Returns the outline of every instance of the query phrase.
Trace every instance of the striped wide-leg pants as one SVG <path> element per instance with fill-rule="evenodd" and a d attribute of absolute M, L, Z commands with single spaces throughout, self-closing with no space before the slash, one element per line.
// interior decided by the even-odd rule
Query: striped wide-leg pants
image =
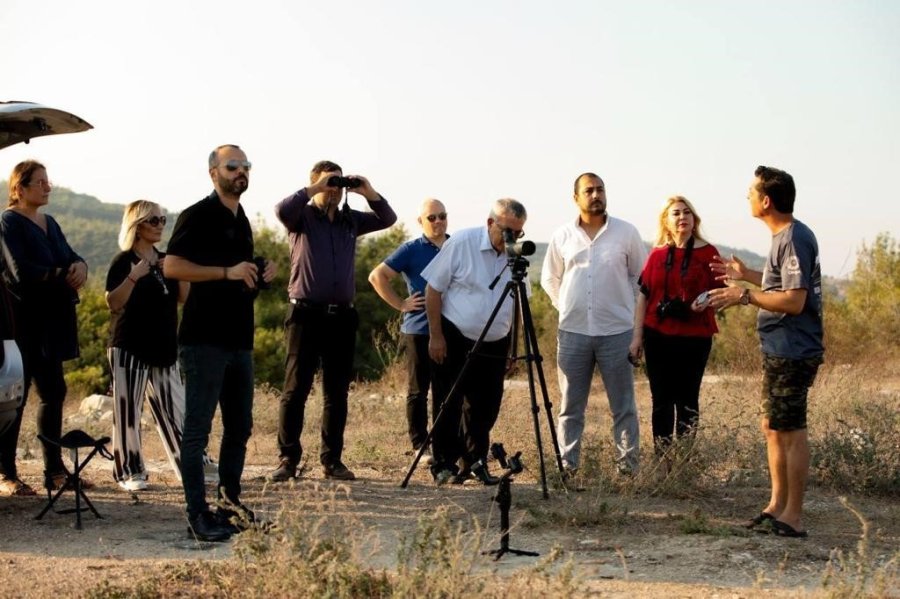
<path fill-rule="evenodd" d="M 150 408 L 166 454 L 177 477 L 181 480 L 180 450 L 183 428 L 185 404 L 185 392 L 177 360 L 173 365 L 166 367 L 149 366 L 124 349 L 113 347 L 108 349 L 108 357 L 111 367 L 114 404 L 114 418 L 112 439 L 114 459 L 114 477 L 118 482 L 135 475 L 146 475 L 143 459 L 141 437 L 141 420 L 144 398 L 149 399 Z"/>

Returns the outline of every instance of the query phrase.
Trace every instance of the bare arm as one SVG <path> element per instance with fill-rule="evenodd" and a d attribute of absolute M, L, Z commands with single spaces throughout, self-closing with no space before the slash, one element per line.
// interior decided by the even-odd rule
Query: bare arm
<path fill-rule="evenodd" d="M 390 282 L 400 274 L 382 262 L 370 273 L 368 280 L 379 296 L 392 307 L 397 310 L 404 313 L 423 309 L 425 306 L 425 298 L 417 291 L 405 299 L 401 298 L 396 292 Z"/>
<path fill-rule="evenodd" d="M 793 289 L 789 290 L 764 292 L 758 289 L 754 290 L 747 289 L 749 296 L 749 303 L 769 311 L 793 315 L 797 315 L 802 312 L 806 301 L 807 289 Z M 724 288 L 710 290 L 710 306 L 716 309 L 723 309 L 740 303 L 741 296 L 746 289 L 738 286 L 731 286 Z"/>
<path fill-rule="evenodd" d="M 425 299 L 425 305 L 426 313 L 429 325 L 429 355 L 436 363 L 441 364 L 446 356 L 446 342 L 444 338 L 441 321 L 442 303 L 442 297 L 441 293 L 432 288 L 430 284 L 426 286 Z"/>
<path fill-rule="evenodd" d="M 187 282 L 202 282 L 222 280 L 242 281 L 251 288 L 256 288 L 256 282 L 257 266 L 251 262 L 241 262 L 230 267 L 198 265 L 184 258 L 170 254 L 166 258 L 164 265 L 164 273 L 166 277 Z"/>
<path fill-rule="evenodd" d="M 633 336 L 629 351 L 630 355 L 637 359 L 641 358 L 643 351 L 642 345 L 643 341 L 643 332 L 647 306 L 647 298 L 643 293 L 639 292 L 637 296 L 634 318 L 634 323 Z"/>

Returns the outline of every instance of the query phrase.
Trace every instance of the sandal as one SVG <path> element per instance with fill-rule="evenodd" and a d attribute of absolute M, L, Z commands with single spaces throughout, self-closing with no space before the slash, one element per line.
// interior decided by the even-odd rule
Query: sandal
<path fill-rule="evenodd" d="M 808 535 L 807 531 L 799 531 L 787 524 L 778 520 L 773 520 L 771 524 L 773 533 L 777 536 L 789 538 L 806 538 Z"/>
<path fill-rule="evenodd" d="M 18 478 L 7 478 L 6 476 L 0 475 L 0 496 L 4 497 L 27 496 L 35 496 L 36 494 L 33 488 L 28 485 Z"/>
<path fill-rule="evenodd" d="M 748 529 L 752 529 L 765 523 L 771 522 L 776 520 L 775 516 L 766 512 L 761 512 L 757 516 L 745 522 L 742 526 Z"/>

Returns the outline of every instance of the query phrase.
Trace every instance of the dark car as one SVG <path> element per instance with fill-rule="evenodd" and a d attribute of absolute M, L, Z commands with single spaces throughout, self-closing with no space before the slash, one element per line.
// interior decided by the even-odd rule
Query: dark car
<path fill-rule="evenodd" d="M 81 118 L 69 113 L 30 102 L 0 102 L 0 149 L 22 142 L 28 143 L 33 137 L 85 131 L 93 127 Z M 23 366 L 21 354 L 14 340 L 12 309 L 10 294 L 6 284 L 1 284 L 0 289 L 0 381 L 0 435 L 4 432 L 15 419 L 16 411 L 23 400 Z M 5 282 L 8 278 L 6 248 L 0 238 L 0 276 Z"/>

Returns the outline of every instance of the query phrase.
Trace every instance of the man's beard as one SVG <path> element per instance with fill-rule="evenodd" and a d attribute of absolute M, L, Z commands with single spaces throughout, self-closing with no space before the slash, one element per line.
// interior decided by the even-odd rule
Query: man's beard
<path fill-rule="evenodd" d="M 239 197 L 246 191 L 249 185 L 249 181 L 247 177 L 243 175 L 239 176 L 232 181 L 217 175 L 219 186 L 225 194 Z"/>

